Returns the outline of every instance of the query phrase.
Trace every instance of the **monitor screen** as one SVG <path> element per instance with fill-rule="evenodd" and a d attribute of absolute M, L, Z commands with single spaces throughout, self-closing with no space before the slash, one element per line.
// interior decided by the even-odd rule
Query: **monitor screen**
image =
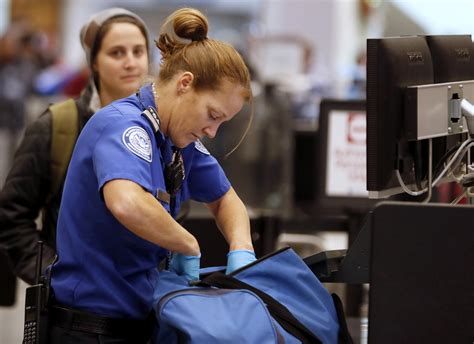
<path fill-rule="evenodd" d="M 368 193 L 366 187 L 366 114 L 362 103 L 358 111 L 354 105 L 352 109 L 343 109 L 347 103 L 329 102 L 323 102 L 324 111 L 323 126 L 326 137 L 320 151 L 321 155 L 324 160 L 325 171 L 324 172 L 324 195 L 330 197 L 367 197 Z"/>
<path fill-rule="evenodd" d="M 319 211 L 330 214 L 337 214 L 364 213 L 371 209 L 375 202 L 369 199 L 366 184 L 366 105 L 364 100 L 357 101 L 325 99 L 320 103 L 319 131 L 319 139 L 317 145 L 318 165 L 317 170 L 318 180 L 316 191 L 316 203 Z"/>

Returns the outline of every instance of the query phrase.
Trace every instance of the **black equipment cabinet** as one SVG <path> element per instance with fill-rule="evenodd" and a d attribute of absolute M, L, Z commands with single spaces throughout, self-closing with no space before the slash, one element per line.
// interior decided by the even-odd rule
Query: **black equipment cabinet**
<path fill-rule="evenodd" d="M 474 260 L 474 230 L 472 225 L 474 216 L 474 206 L 455 206 L 435 204 L 413 204 L 395 203 L 381 206 L 375 209 L 372 220 L 372 236 L 370 272 L 369 321 L 369 343 L 472 343 L 474 339 L 474 275 L 472 271 Z"/>
<path fill-rule="evenodd" d="M 474 231 L 472 227 L 472 220 L 474 216 L 474 207 L 437 204 L 425 204 L 405 202 L 384 202 L 377 205 L 368 217 L 357 238 L 347 252 L 324 252 L 304 259 L 323 282 L 370 283 L 369 302 L 369 343 L 472 343 L 474 339 L 474 275 L 471 270 L 474 259 Z"/>

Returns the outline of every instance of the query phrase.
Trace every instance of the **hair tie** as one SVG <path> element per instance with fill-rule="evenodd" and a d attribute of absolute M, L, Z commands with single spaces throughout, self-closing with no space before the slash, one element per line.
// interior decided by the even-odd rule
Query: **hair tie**
<path fill-rule="evenodd" d="M 174 25 L 172 20 L 169 20 L 162 28 L 162 34 L 166 34 L 172 40 L 184 45 L 188 44 L 192 42 L 192 39 L 184 38 L 177 35 L 174 29 Z"/>

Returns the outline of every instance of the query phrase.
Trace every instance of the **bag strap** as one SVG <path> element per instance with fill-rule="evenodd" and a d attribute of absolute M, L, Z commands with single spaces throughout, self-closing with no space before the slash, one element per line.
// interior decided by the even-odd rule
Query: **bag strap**
<path fill-rule="evenodd" d="M 198 285 L 203 286 L 210 286 L 228 289 L 243 289 L 248 290 L 256 294 L 266 305 L 271 315 L 284 329 L 298 339 L 303 343 L 322 343 L 308 328 L 297 319 L 293 315 L 285 306 L 266 293 L 233 277 L 224 274 L 220 272 L 216 272 L 204 278 Z"/>
<path fill-rule="evenodd" d="M 334 293 L 331 294 L 334 303 L 339 322 L 339 328 L 338 343 L 341 344 L 354 344 L 354 342 L 349 331 L 342 302 L 338 295 Z"/>
<path fill-rule="evenodd" d="M 67 168 L 69 164 L 74 146 L 78 136 L 79 131 L 78 126 L 79 118 L 76 103 L 72 98 L 68 100 L 51 105 L 49 109 L 52 115 L 51 160 L 51 184 L 50 193 L 48 196 L 48 201 L 51 201 L 54 196 L 59 192 L 66 175 Z"/>

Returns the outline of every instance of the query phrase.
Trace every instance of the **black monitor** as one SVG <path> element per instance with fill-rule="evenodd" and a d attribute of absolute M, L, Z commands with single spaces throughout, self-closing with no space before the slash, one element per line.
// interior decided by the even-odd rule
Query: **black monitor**
<path fill-rule="evenodd" d="M 319 127 L 319 133 L 317 147 L 317 161 L 316 206 L 318 211 L 328 215 L 344 215 L 356 213 L 364 214 L 374 206 L 374 200 L 369 199 L 366 187 L 366 104 L 365 100 L 347 100 L 323 99 L 320 104 Z"/>
<path fill-rule="evenodd" d="M 470 35 L 432 35 L 425 37 L 427 41 L 430 51 L 432 57 L 433 65 L 434 83 L 440 83 L 454 82 L 474 79 L 474 46 Z M 456 146 L 467 138 L 467 133 L 462 134 L 457 134 L 446 136 L 436 139 L 435 153 L 435 157 L 438 157 L 451 148 Z"/>
<path fill-rule="evenodd" d="M 432 84 L 434 80 L 431 56 L 426 40 L 422 37 L 411 36 L 367 40 L 367 190 L 379 192 L 391 190 L 400 186 L 393 171 L 397 169 L 402 170 L 402 177 L 409 183 L 413 183 L 415 179 L 413 172 L 414 161 L 414 153 L 404 136 L 403 130 L 404 97 L 406 87 L 411 85 Z"/>
<path fill-rule="evenodd" d="M 451 35 L 449 36 L 414 36 L 367 39 L 367 188 L 373 198 L 380 198 L 403 192 L 395 173 L 398 169 L 405 184 L 412 185 L 417 189 L 422 189 L 428 173 L 428 139 L 413 139 L 411 131 L 414 123 L 420 125 L 416 111 L 408 111 L 413 108 L 407 105 L 408 86 L 415 86 L 474 79 L 474 57 L 470 35 Z M 445 157 L 446 153 L 460 141 L 462 134 L 451 135 L 438 133 L 431 137 L 433 145 L 432 162 L 432 171 Z M 448 106 L 445 111 L 441 110 L 441 115 L 447 117 L 440 120 L 447 122 Z M 428 113 L 424 124 L 431 121 Z"/>
<path fill-rule="evenodd" d="M 354 221 L 363 217 L 373 206 L 378 201 L 369 199 L 366 187 L 366 101 L 361 100 L 323 99 L 320 104 L 317 130 L 300 130 L 295 133 L 294 154 L 294 185 L 295 205 L 297 210 L 301 210 L 313 220 L 316 220 L 320 229 L 349 229 L 355 225 Z"/>
<path fill-rule="evenodd" d="M 439 83 L 468 80 L 474 79 L 474 47 L 472 42 L 471 35 L 432 35 L 430 36 L 425 36 L 432 58 L 434 82 Z"/>

